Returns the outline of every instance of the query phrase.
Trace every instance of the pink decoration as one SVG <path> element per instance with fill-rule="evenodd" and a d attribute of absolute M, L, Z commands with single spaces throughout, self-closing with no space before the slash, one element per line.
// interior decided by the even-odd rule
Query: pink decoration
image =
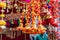
<path fill-rule="evenodd" d="M 30 2 L 32 0 L 25 0 L 26 2 Z"/>
<path fill-rule="evenodd" d="M 5 0 L 1 0 L 3 1 Z"/>

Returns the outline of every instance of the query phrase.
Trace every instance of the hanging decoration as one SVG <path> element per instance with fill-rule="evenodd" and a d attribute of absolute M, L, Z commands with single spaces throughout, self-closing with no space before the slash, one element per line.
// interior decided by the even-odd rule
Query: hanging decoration
<path fill-rule="evenodd" d="M 10 29 L 10 30 L 16 31 L 16 30 L 19 30 L 19 31 L 22 30 L 23 33 L 27 33 L 27 34 L 44 34 L 46 32 L 47 28 L 43 27 L 47 25 L 48 28 L 51 24 L 52 26 L 57 27 L 58 26 L 57 23 L 55 22 L 55 18 L 59 17 L 58 17 L 56 12 L 58 11 L 56 9 L 57 6 L 55 5 L 56 0 L 54 1 L 54 0 L 15 0 L 13 1 L 11 0 L 11 3 L 10 4 L 9 3 L 7 4 L 5 2 L 0 2 L 0 7 L 2 8 L 1 10 L 2 10 L 2 14 L 0 16 L 1 17 L 0 24 L 1 27 L 3 27 L 4 26 Z M 4 7 L 6 7 L 7 8 L 6 14 L 4 15 Z M 5 18 L 6 19 L 6 23 L 3 18 Z M 11 35 L 13 35 L 13 32 L 12 33 Z M 20 2 L 20 1 L 22 1 Z M 38 21 L 36 22 L 36 21 Z M 48 1 L 48 2 L 47 2 Z M 6 17 L 5 17 L 6 16 Z M 5 26 L 6 25 L 6 26 Z M 10 28 L 11 28 L 11 29 Z M 15 36 L 14 37 L 15 37 Z"/>
<path fill-rule="evenodd" d="M 40 20 L 41 18 L 39 14 L 40 14 L 40 4 L 37 3 L 41 3 L 37 1 L 31 0 L 31 2 L 33 2 L 33 3 L 26 5 L 26 10 L 29 10 L 27 11 L 27 15 L 25 16 L 26 17 L 26 23 L 25 23 L 25 27 L 23 27 L 24 24 L 22 22 L 19 27 L 16 28 L 23 31 L 21 32 L 28 33 L 28 34 L 41 34 L 41 33 L 45 33 L 46 29 L 45 27 L 43 27 L 43 25 L 40 23 L 42 21 Z M 36 20 L 36 17 L 39 17 L 37 18 L 38 20 L 39 21 L 38 26 L 36 26 L 36 22 L 35 21 Z M 23 22 L 24 20 L 20 21 Z M 22 14 L 23 16 L 24 14 Z M 30 25 L 30 23 L 32 24 Z M 29 12 L 31 12 L 29 13 Z M 30 21 L 30 20 L 32 20 Z M 37 5 L 37 6 L 36 6 Z M 37 9 L 36 8 L 37 8 Z M 22 13 L 23 13 L 23 12 Z M 26 13 L 25 14 L 26 14 Z"/>
<path fill-rule="evenodd" d="M 2 8 L 0 16 L 1 17 L 0 22 L 0 30 L 1 36 L 0 37 L 1 39 L 0 40 L 2 40 L 2 32 L 5 32 L 6 30 L 6 25 L 5 27 L 6 23 L 4 19 L 5 15 L 3 14 L 4 10 L 2 9 L 6 8 L 6 3 L 4 2 L 0 2 L 0 8 Z"/>
<path fill-rule="evenodd" d="M 6 16 L 2 13 L 4 12 L 3 8 L 6 7 L 6 3 L 2 2 L 0 2 L 1 7 L 0 5 L 0 7 L 3 9 L 1 10 L 2 14 L 0 16 L 1 18 L 0 22 L 0 26 L 4 26 L 6 25 L 6 22 L 2 19 Z M 2 28 L 3 28 L 4 27 L 2 27 Z"/>

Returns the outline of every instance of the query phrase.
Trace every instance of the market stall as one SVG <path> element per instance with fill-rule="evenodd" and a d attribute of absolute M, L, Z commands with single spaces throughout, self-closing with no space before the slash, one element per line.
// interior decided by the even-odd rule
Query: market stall
<path fill-rule="evenodd" d="M 1 0 L 0 5 L 0 26 L 1 30 L 0 28 L 1 32 L 0 31 L 1 35 L 1 40 L 5 40 L 4 39 L 4 34 L 6 38 L 5 39 L 8 40 L 56 40 L 56 36 L 55 38 L 56 33 L 54 32 L 56 32 L 55 29 L 57 26 L 58 28 L 57 20 L 56 20 L 58 16 L 59 18 L 58 13 L 58 8 L 57 10 L 58 6 L 57 7 L 58 4 L 58 1 L 56 0 Z M 55 4 L 56 4 L 57 4 L 56 6 Z"/>

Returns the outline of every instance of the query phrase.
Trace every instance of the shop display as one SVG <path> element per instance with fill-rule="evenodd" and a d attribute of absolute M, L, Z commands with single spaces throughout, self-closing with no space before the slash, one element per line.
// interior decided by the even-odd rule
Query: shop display
<path fill-rule="evenodd" d="M 26 34 L 28 34 L 31 35 L 32 34 L 32 35 L 35 35 L 37 39 L 34 39 L 34 40 L 37 40 L 38 39 L 38 40 L 45 40 L 45 36 L 46 36 L 46 40 L 56 40 L 54 39 L 55 37 L 54 37 L 54 34 L 55 32 L 54 32 L 54 28 L 58 27 L 58 24 L 57 21 L 55 19 L 60 16 L 57 14 L 58 13 L 58 9 L 57 8 L 59 7 L 57 6 L 58 5 L 58 1 L 57 0 L 8 0 L 8 3 L 7 0 L 6 0 L 6 2 L 5 1 L 2 1 L 0 2 L 0 27 L 3 30 L 5 29 L 6 30 L 5 32 L 8 30 L 9 32 L 8 31 L 6 35 L 7 37 L 10 37 L 12 39 L 16 38 L 16 32 L 15 31 L 20 31 L 17 35 L 19 35 L 20 36 L 21 35 L 21 31 L 22 31 L 22 33 L 24 33 L 25 34 L 25 40 L 26 40 Z M 44 36 L 44 38 L 42 38 L 41 37 L 39 38 L 39 36 Z M 55 5 L 56 3 L 57 5 Z M 53 35 L 53 37 L 52 36 Z M 36 34 L 37 34 L 37 35 Z M 18 37 L 18 36 L 17 36 Z M 32 37 L 32 36 L 31 37 Z M 34 36 L 33 36 L 34 37 Z M 53 38 L 53 39 L 52 39 Z"/>

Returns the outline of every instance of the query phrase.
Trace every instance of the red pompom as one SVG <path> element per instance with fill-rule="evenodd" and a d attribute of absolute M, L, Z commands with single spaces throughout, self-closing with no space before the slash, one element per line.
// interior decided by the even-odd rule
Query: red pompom
<path fill-rule="evenodd" d="M 55 27 L 58 27 L 58 25 L 59 24 L 55 23 L 50 24 Z"/>

